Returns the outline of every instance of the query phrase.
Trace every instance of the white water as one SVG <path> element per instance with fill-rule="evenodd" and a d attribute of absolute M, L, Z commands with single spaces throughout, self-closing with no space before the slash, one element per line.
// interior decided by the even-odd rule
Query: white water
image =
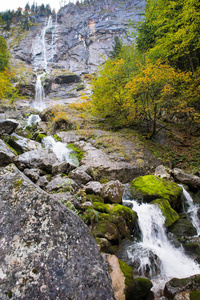
<path fill-rule="evenodd" d="M 65 144 L 61 142 L 55 141 L 53 137 L 49 136 L 42 139 L 42 144 L 47 148 L 51 148 L 55 154 L 58 160 L 62 162 L 65 161 L 75 165 L 76 166 L 80 165 L 79 164 L 78 158 L 73 155 L 72 152 L 73 152 L 71 149 L 67 148 L 67 144 Z"/>
<path fill-rule="evenodd" d="M 47 68 L 48 64 L 49 61 L 53 61 L 53 59 L 56 53 L 55 45 L 56 41 L 57 21 L 57 19 L 55 24 L 53 24 L 53 23 L 51 15 L 47 20 L 46 24 L 42 31 L 40 35 L 36 38 L 34 47 L 33 48 L 33 55 L 34 53 L 33 62 L 33 67 L 35 67 L 37 76 L 35 88 L 35 101 L 34 101 L 32 106 L 39 111 L 41 111 L 46 108 L 44 88 L 42 83 L 42 79 L 44 79 L 47 72 Z M 51 43 L 52 44 L 48 45 L 48 50 L 47 47 L 46 38 L 46 34 L 50 29 L 51 31 Z M 40 70 L 44 70 L 43 73 L 37 71 Z M 47 49 L 50 54 L 51 55 L 47 55 Z"/>
<path fill-rule="evenodd" d="M 165 283 L 174 277 L 179 278 L 189 277 L 196 274 L 200 274 L 200 266 L 196 263 L 185 254 L 182 248 L 175 248 L 168 239 L 165 228 L 165 220 L 159 208 L 155 205 L 143 203 L 142 205 L 133 200 L 123 200 L 124 204 L 131 204 L 133 205 L 132 209 L 137 212 L 139 225 L 141 232 L 141 241 L 132 246 L 128 246 L 127 253 L 129 258 L 133 264 L 139 263 L 138 272 L 140 276 L 149 277 L 154 285 L 153 287 L 156 297 L 155 299 L 161 299 L 160 297 L 164 288 Z"/>
<path fill-rule="evenodd" d="M 197 214 L 199 207 L 200 206 L 194 203 L 192 198 L 188 192 L 186 191 L 182 185 L 179 185 L 182 187 L 183 191 L 183 195 L 184 199 L 188 206 L 188 208 L 186 210 L 187 214 L 190 216 L 193 226 L 196 228 L 197 234 L 198 237 L 200 234 L 200 224 L 199 219 Z"/>
<path fill-rule="evenodd" d="M 41 117 L 40 119 L 39 115 L 37 115 L 31 114 L 28 118 L 27 122 L 26 127 L 29 126 L 31 126 L 40 122 L 41 121 Z"/>

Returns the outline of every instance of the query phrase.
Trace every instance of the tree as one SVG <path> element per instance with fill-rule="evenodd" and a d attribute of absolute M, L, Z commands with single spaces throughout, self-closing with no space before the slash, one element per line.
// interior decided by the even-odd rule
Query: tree
<path fill-rule="evenodd" d="M 140 73 L 131 79 L 127 84 L 125 88 L 127 89 L 127 103 L 129 103 L 130 108 L 135 111 L 135 115 L 139 118 L 145 120 L 147 125 L 147 129 L 150 134 L 149 137 L 153 136 L 157 132 L 163 128 L 162 126 L 157 127 L 158 118 L 160 119 L 164 116 L 172 114 L 176 112 L 184 111 L 187 106 L 187 101 L 185 102 L 180 96 L 185 82 L 189 79 L 189 75 L 184 73 L 178 72 L 168 64 L 164 64 L 159 61 L 155 63 L 148 61 L 145 66 L 141 65 L 141 69 Z"/>
<path fill-rule="evenodd" d="M 112 59 L 119 58 L 120 54 L 122 50 L 122 43 L 119 38 L 120 37 L 116 36 L 114 38 L 114 42 L 113 49 L 110 53 L 110 58 Z"/>
<path fill-rule="evenodd" d="M 0 36 L 0 71 L 2 71 L 9 67 L 9 54 L 7 49 L 7 45 L 5 40 L 4 38 Z"/>

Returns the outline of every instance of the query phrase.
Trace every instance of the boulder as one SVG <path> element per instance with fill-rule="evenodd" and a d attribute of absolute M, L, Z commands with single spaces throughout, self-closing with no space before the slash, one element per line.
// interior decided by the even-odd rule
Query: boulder
<path fill-rule="evenodd" d="M 52 178 L 50 182 L 46 185 L 46 191 L 51 192 L 73 192 L 77 190 L 78 189 L 78 185 L 76 183 L 73 179 L 69 178 L 66 176 L 56 175 L 56 176 Z"/>
<path fill-rule="evenodd" d="M 124 185 L 118 180 L 114 181 L 111 181 L 103 185 L 103 187 L 101 191 L 101 196 L 106 202 L 115 203 L 122 203 L 122 197 L 124 189 Z"/>
<path fill-rule="evenodd" d="M 73 164 L 65 161 L 63 162 L 58 161 L 56 162 L 52 165 L 51 170 L 52 175 L 60 174 L 63 173 L 63 174 L 67 174 L 72 170 L 73 170 L 77 167 Z"/>
<path fill-rule="evenodd" d="M 28 177 L 34 182 L 36 182 L 39 178 L 40 174 L 40 170 L 38 169 L 24 169 L 24 174 Z"/>
<path fill-rule="evenodd" d="M 133 283 L 133 288 L 132 286 L 133 293 L 133 297 L 131 298 L 132 300 L 147 299 L 154 299 L 153 293 L 150 291 L 153 285 L 151 281 L 150 280 L 146 278 L 142 278 L 138 277 L 139 278 L 134 278 Z"/>
<path fill-rule="evenodd" d="M 9 142 L 9 145 L 19 153 L 21 153 L 20 154 L 28 151 L 37 150 L 41 150 L 42 148 L 41 144 L 37 142 L 24 137 L 22 137 L 14 133 L 13 133 L 10 138 L 8 144 Z"/>
<path fill-rule="evenodd" d="M 191 221 L 188 217 L 186 213 L 183 213 L 179 214 L 179 220 L 175 223 L 170 226 L 169 230 L 177 237 L 179 241 L 182 241 L 183 237 L 189 237 L 193 236 L 197 234 L 195 227 L 193 226 Z"/>
<path fill-rule="evenodd" d="M 6 145 L 3 140 L 0 139 L 0 167 L 6 166 L 7 165 L 14 161 L 15 155 L 13 151 L 9 148 L 10 147 Z"/>
<path fill-rule="evenodd" d="M 190 291 L 198 291 L 199 295 L 200 287 L 200 275 L 195 275 L 190 277 L 181 279 L 175 278 L 171 279 L 170 281 L 165 284 L 164 293 L 164 295 L 170 299 L 174 299 L 174 298 L 176 295 L 186 291 L 192 292 Z M 195 299 L 199 299 L 198 297 L 196 298 L 194 298 Z M 188 299 L 193 299 L 191 298 Z"/>
<path fill-rule="evenodd" d="M 8 166 L 0 169 L 0 223 L 1 241 L 0 272 L 1 283 L 0 288 L 0 299 L 5 300 L 10 298 L 28 300 L 37 299 L 58 299 L 62 300 L 69 299 L 83 299 L 114 300 L 114 296 L 111 284 L 111 280 L 105 263 L 94 240 L 91 236 L 88 228 L 78 216 L 48 194 L 34 184 L 22 173 L 12 164 Z"/>
<path fill-rule="evenodd" d="M 43 190 L 49 183 L 48 179 L 46 175 L 42 176 L 40 176 L 37 181 L 36 184 L 42 188 Z"/>
<path fill-rule="evenodd" d="M 145 175 L 147 176 L 142 176 L 135 179 L 131 182 L 130 189 L 131 198 L 139 200 L 139 201 L 150 202 L 159 198 L 159 199 L 163 199 L 168 200 L 172 208 L 177 211 L 181 211 L 183 199 L 182 194 L 182 188 L 177 185 L 176 183 L 156 177 L 152 175 Z"/>
<path fill-rule="evenodd" d="M 75 82 L 79 82 L 80 81 L 80 77 L 75 74 L 70 74 L 68 75 L 59 75 L 54 78 L 53 82 L 57 84 L 67 84 Z"/>
<path fill-rule="evenodd" d="M 163 179 L 163 178 L 165 179 L 169 179 L 167 180 L 171 179 L 171 176 L 172 170 L 162 165 L 160 165 L 156 167 L 154 175 Z"/>
<path fill-rule="evenodd" d="M 182 169 L 175 168 L 174 170 L 173 168 L 173 173 L 175 180 L 181 183 L 188 185 L 188 186 L 192 191 L 197 192 L 200 190 L 200 177 L 192 174 L 188 174 L 181 170 Z"/>
<path fill-rule="evenodd" d="M 162 212 L 162 213 L 165 218 L 165 226 L 167 227 L 171 226 L 171 225 L 179 220 L 179 216 L 177 212 L 173 209 L 172 209 L 171 205 L 170 205 L 168 200 L 162 199 L 157 199 L 152 202 L 152 204 L 154 204 L 158 206 Z"/>
<path fill-rule="evenodd" d="M 20 170 L 24 170 L 26 168 L 39 168 L 44 167 L 46 171 L 49 169 L 48 171 L 51 171 L 51 164 L 56 162 L 57 160 L 55 154 L 49 149 L 44 149 L 40 150 L 33 150 L 29 151 L 17 156 L 14 161 L 16 165 Z"/>
<path fill-rule="evenodd" d="M 85 184 L 89 182 L 90 181 L 92 181 L 92 177 L 87 174 L 80 166 L 79 168 L 77 168 L 73 170 L 69 173 L 69 177 L 73 179 L 78 183 L 81 184 Z"/>
<path fill-rule="evenodd" d="M 100 182 L 96 181 L 91 181 L 85 185 L 85 190 L 87 194 L 91 194 L 100 195 L 101 191 L 103 187 L 103 186 Z"/>
<path fill-rule="evenodd" d="M 19 123 L 14 120 L 9 120 L 10 119 L 6 120 L 1 120 L 0 123 L 0 135 L 5 134 L 3 133 L 12 134 L 19 124 Z"/>

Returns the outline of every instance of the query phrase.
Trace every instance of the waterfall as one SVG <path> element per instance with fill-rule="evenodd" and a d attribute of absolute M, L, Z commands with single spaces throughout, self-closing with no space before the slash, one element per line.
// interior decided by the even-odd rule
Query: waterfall
<path fill-rule="evenodd" d="M 36 81 L 35 90 L 35 101 L 32 106 L 36 109 L 40 111 L 41 111 L 46 107 L 44 99 L 45 99 L 45 94 L 43 85 L 42 81 L 44 81 L 47 71 L 48 62 L 53 60 L 54 57 L 56 53 L 55 47 L 56 41 L 57 21 L 57 19 L 55 24 L 53 24 L 52 17 L 51 15 L 47 20 L 45 26 L 42 30 L 40 35 L 38 36 L 34 42 L 33 51 L 33 66 L 36 70 L 37 77 Z M 49 45 L 46 42 L 46 34 L 50 29 L 51 31 L 51 44 Z M 51 54 L 47 56 L 47 51 Z M 41 73 L 40 69 L 44 71 Z M 49 46 L 48 49 L 47 49 L 47 45 Z"/>
<path fill-rule="evenodd" d="M 79 162 L 77 157 L 74 154 L 72 149 L 70 149 L 70 147 L 65 144 L 61 142 L 55 141 L 53 137 L 49 136 L 44 138 L 43 137 L 42 144 L 47 148 L 51 148 L 55 154 L 58 160 L 62 162 L 65 161 L 70 163 L 78 167 L 79 166 Z"/>
<path fill-rule="evenodd" d="M 179 185 L 182 187 L 183 191 L 183 196 L 187 206 L 189 207 L 185 209 L 187 213 L 190 217 L 193 225 L 195 227 L 197 232 L 197 236 L 199 236 L 200 234 L 200 224 L 199 219 L 197 214 L 199 207 L 200 206 L 194 203 L 192 198 L 188 192 L 186 191 L 182 185 Z"/>
<path fill-rule="evenodd" d="M 41 117 L 40 119 L 39 115 L 37 115 L 31 114 L 28 118 L 27 122 L 26 127 L 29 126 L 31 126 L 40 122 L 41 121 Z"/>
<path fill-rule="evenodd" d="M 155 299 L 160 299 L 160 291 L 163 291 L 165 283 L 174 277 L 179 278 L 188 277 L 200 273 L 200 266 L 196 263 L 185 254 L 182 248 L 176 248 L 169 240 L 166 233 L 165 224 L 165 219 L 162 214 L 160 209 L 155 205 L 146 203 L 140 204 L 133 200 L 128 200 L 124 199 L 123 202 L 125 205 L 132 206 L 132 209 L 137 212 L 138 218 L 138 222 L 141 233 L 141 241 L 135 243 L 127 248 L 127 253 L 130 264 L 138 266 L 138 272 L 140 276 L 148 277 L 152 280 L 153 286 L 153 290 L 157 298 Z"/>

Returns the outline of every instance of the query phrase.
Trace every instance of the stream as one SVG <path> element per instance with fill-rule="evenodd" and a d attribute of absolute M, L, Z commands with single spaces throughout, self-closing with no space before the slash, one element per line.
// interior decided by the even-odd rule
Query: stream
<path fill-rule="evenodd" d="M 140 204 L 134 200 L 126 199 L 128 198 L 125 193 L 123 201 L 124 205 L 132 208 L 132 210 L 136 211 L 138 216 L 138 221 L 140 232 L 140 240 L 134 242 L 126 248 L 126 256 L 128 259 L 128 265 L 137 266 L 137 272 L 139 276 L 148 278 L 152 281 L 153 285 L 152 289 L 155 294 L 155 299 L 165 299 L 162 294 L 166 282 L 173 278 L 182 278 L 189 277 L 196 274 L 200 274 L 200 266 L 184 253 L 183 247 L 175 247 L 168 238 L 165 226 L 165 219 L 160 209 L 155 205 L 144 203 Z M 197 214 L 197 208 L 188 192 L 182 187 L 186 208 L 187 206 L 187 213 L 191 218 L 192 224 L 196 228 L 198 236 L 199 234 L 200 223 Z"/>

